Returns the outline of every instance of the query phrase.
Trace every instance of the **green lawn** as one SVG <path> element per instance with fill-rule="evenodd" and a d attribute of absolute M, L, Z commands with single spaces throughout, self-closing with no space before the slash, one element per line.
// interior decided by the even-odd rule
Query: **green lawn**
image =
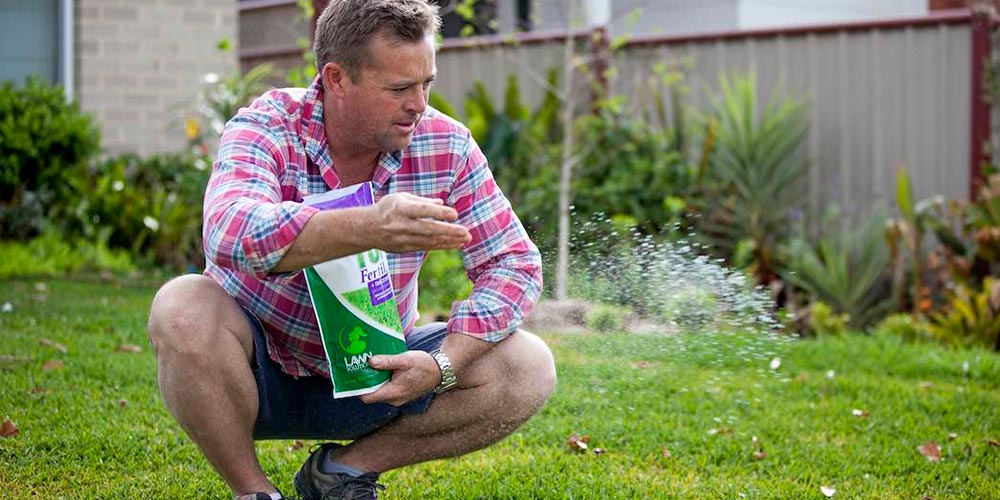
<path fill-rule="evenodd" d="M 815 341 L 777 342 L 744 336 L 706 335 L 546 335 L 558 362 L 560 385 L 544 412 L 503 443 L 467 457 L 421 465 L 383 475 L 386 499 L 415 498 L 825 498 L 820 486 L 834 487 L 834 498 L 1000 498 L 1000 448 L 994 444 L 1000 437 L 1000 356 L 984 351 L 952 351 L 932 346 L 901 344 L 893 339 L 853 336 Z M 0 418 L 13 420 L 20 434 L 0 439 L 0 494 L 1 498 L 228 498 L 227 490 L 167 413 L 156 390 L 154 360 L 145 338 L 144 322 L 155 284 L 20 280 L 0 282 L 0 305 L 9 301 L 13 309 L 0 315 Z M 264 469 L 286 493 L 292 491 L 291 478 L 308 451 L 285 440 L 259 444 Z M 589 436 L 590 452 L 572 452 L 566 441 L 573 432 Z M 930 462 L 917 448 L 933 439 L 941 446 L 940 461 Z M 141 352 L 118 352 L 122 344 L 141 346 Z M 63 345 L 67 352 L 41 342 L 42 338 Z M 782 360 L 776 371 L 769 368 L 774 357 Z"/>

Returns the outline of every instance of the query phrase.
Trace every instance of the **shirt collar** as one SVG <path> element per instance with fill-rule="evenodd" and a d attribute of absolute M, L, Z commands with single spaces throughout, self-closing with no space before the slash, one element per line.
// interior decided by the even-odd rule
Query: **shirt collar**
<path fill-rule="evenodd" d="M 304 128 L 304 138 L 303 143 L 308 159 L 316 165 L 328 187 L 336 187 L 339 181 L 334 170 L 328 147 L 328 141 L 323 120 L 323 93 L 321 75 L 317 74 L 312 83 L 306 91 L 303 110 Z"/>
<path fill-rule="evenodd" d="M 335 172 L 329 152 L 329 144 L 323 119 L 323 90 L 321 77 L 318 73 L 305 93 L 303 116 L 306 122 L 303 128 L 305 132 L 304 145 L 308 158 L 318 167 L 325 182 L 331 188 L 337 188 L 340 182 Z M 385 184 L 401 167 L 403 154 L 400 150 L 392 153 L 382 154 L 377 165 L 372 177 L 373 191 L 378 192 Z"/>

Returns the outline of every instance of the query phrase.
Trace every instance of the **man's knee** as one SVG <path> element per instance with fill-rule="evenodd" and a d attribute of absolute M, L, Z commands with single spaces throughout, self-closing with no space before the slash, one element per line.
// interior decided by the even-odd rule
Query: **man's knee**
<path fill-rule="evenodd" d="M 504 364 L 509 373 L 500 379 L 510 381 L 504 384 L 506 394 L 504 399 L 510 404 L 516 419 L 526 420 L 537 413 L 544 405 L 554 390 L 557 381 L 554 359 L 548 346 L 538 337 L 526 331 L 520 330 L 503 342 L 514 342 L 510 349 L 504 349 Z"/>
<path fill-rule="evenodd" d="M 205 276 L 192 274 L 178 277 L 165 284 L 157 293 L 152 302 L 147 330 L 153 350 L 158 354 L 164 349 L 174 352 L 186 354 L 204 353 L 210 351 L 211 343 L 218 338 L 220 327 L 226 322 L 232 322 L 233 309 L 239 311 L 235 303 L 216 282 Z"/>

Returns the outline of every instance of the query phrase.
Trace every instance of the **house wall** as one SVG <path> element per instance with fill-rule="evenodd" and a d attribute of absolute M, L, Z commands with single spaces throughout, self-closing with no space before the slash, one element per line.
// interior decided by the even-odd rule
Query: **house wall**
<path fill-rule="evenodd" d="M 571 23 L 566 15 L 569 0 L 537 0 L 532 4 L 536 15 L 536 29 L 544 30 L 563 29 L 571 24 L 576 27 L 608 25 L 612 36 L 627 35 L 677 35 L 768 27 L 864 20 L 892 17 L 923 15 L 928 12 L 928 0 L 714 0 L 710 2 L 702 0 L 578 0 L 582 13 L 580 18 Z"/>
<path fill-rule="evenodd" d="M 549 30 L 564 29 L 571 24 L 575 27 L 602 25 L 607 24 L 613 36 L 633 34 L 673 34 L 729 30 L 737 28 L 739 20 L 738 0 L 716 0 L 709 2 L 702 0 L 661 0 L 657 1 L 635 0 L 587 0 L 579 4 L 582 11 L 580 18 L 570 23 L 566 13 L 569 0 L 553 0 L 549 1 L 537 1 L 532 4 L 535 30 Z"/>
<path fill-rule="evenodd" d="M 928 0 L 740 0 L 739 5 L 739 28 L 746 29 L 837 22 L 848 22 L 922 15 L 928 12 Z"/>
<path fill-rule="evenodd" d="M 187 111 L 193 109 L 194 98 L 204 75 L 211 72 L 226 76 L 236 68 L 236 1 L 230 0 L 76 0 L 76 90 L 82 109 L 95 115 L 103 131 L 103 144 L 109 153 L 134 152 L 141 154 L 176 151 L 187 145 L 182 123 Z M 232 42 L 234 50 L 222 53 L 215 46 L 224 38 Z"/>

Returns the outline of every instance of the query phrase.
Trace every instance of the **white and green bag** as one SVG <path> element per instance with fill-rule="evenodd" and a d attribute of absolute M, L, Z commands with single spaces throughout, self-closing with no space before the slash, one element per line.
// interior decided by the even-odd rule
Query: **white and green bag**
<path fill-rule="evenodd" d="M 334 388 L 334 398 L 357 396 L 374 392 L 389 380 L 392 372 L 373 369 L 368 363 L 371 356 L 379 354 L 397 354 L 407 351 L 388 269 L 387 257 L 382 250 L 372 250 L 324 262 L 305 269 L 305 277 L 319 326 Z M 371 183 L 365 182 L 359 184 L 306 197 L 304 203 L 324 210 L 364 206 L 374 204 Z"/>

